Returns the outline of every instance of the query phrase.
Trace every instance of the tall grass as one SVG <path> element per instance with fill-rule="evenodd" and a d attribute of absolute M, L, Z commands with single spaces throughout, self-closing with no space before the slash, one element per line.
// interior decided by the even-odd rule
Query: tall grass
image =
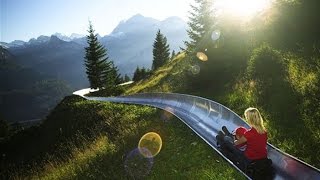
<path fill-rule="evenodd" d="M 259 108 L 264 118 L 268 132 L 269 140 L 272 144 L 286 152 L 299 158 L 319 168 L 320 166 L 320 150 L 313 148 L 319 146 L 320 139 L 319 132 L 320 127 L 318 122 L 319 116 L 319 107 L 316 105 L 320 100 L 317 95 L 320 91 L 319 87 L 317 86 L 320 73 L 316 67 L 307 66 L 309 60 L 295 55 L 291 53 L 277 51 L 269 46 L 264 45 L 256 49 L 253 53 L 248 66 L 248 70 L 241 80 L 234 85 L 233 92 L 226 96 L 226 104 L 238 113 L 242 115 L 245 108 L 252 106 Z"/>

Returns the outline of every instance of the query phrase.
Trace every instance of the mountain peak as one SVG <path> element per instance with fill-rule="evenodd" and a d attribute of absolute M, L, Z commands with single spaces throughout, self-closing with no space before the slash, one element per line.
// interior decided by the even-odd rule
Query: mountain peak
<path fill-rule="evenodd" d="M 53 45 L 58 45 L 62 43 L 63 41 L 64 43 L 64 41 L 60 39 L 60 38 L 55 35 L 53 35 L 50 37 L 50 41 L 49 39 L 48 44 Z"/>
<path fill-rule="evenodd" d="M 140 14 L 137 14 L 133 16 L 132 17 L 125 21 L 123 22 L 126 23 L 138 23 L 148 21 L 159 21 L 155 19 L 150 17 L 146 17 Z"/>
<path fill-rule="evenodd" d="M 38 37 L 37 40 L 39 43 L 42 43 L 47 41 L 51 39 L 49 38 L 51 37 L 42 35 Z"/>
<path fill-rule="evenodd" d="M 136 14 L 130 18 L 144 18 L 144 16 L 139 13 Z"/>
<path fill-rule="evenodd" d="M 147 29 L 150 28 L 156 24 L 160 22 L 160 21 L 150 17 L 146 17 L 140 14 L 136 14 L 127 20 L 123 21 L 120 22 L 116 28 L 112 31 L 111 35 L 121 33 L 125 33 L 135 31 L 142 31 Z"/>
<path fill-rule="evenodd" d="M 55 36 L 61 40 L 66 41 L 70 41 L 70 38 L 65 35 L 61 33 L 56 33 L 52 35 Z"/>

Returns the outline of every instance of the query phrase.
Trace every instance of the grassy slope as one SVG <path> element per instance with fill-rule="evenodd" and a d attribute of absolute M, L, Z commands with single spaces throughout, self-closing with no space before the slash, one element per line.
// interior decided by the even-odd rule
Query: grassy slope
<path fill-rule="evenodd" d="M 140 137 L 147 132 L 156 132 L 162 137 L 163 145 L 161 152 L 154 158 L 154 163 L 149 175 L 145 174 L 141 170 L 136 178 L 144 177 L 148 179 L 245 179 L 233 169 L 206 144 L 201 139 L 196 136 L 185 126 L 177 119 L 173 117 L 168 119 L 166 123 L 162 120 L 157 118 L 162 111 L 158 111 L 153 114 L 155 119 L 151 119 L 137 134 L 130 135 L 123 140 L 132 142 L 125 146 L 112 144 L 105 136 L 100 137 L 94 142 L 84 149 L 79 151 L 75 151 L 73 157 L 64 163 L 52 163 L 58 165 L 49 165 L 44 172 L 32 176 L 48 179 L 97 179 L 101 178 L 112 179 L 135 179 L 125 171 L 124 165 L 127 153 L 136 148 Z M 137 171 L 141 168 L 142 164 L 137 164 Z"/>
<path fill-rule="evenodd" d="M 190 62 L 187 62 L 182 56 L 174 61 L 171 72 L 166 66 L 154 74 L 152 80 L 161 77 L 164 79 L 171 79 L 171 81 L 159 80 L 157 86 L 163 87 L 167 87 L 167 91 L 191 94 L 196 95 L 215 100 L 229 107 L 241 116 L 246 108 L 252 106 L 259 108 L 265 120 L 265 125 L 268 131 L 269 136 L 268 141 L 283 151 L 288 153 L 318 168 L 320 167 L 319 150 L 313 148 L 319 146 L 319 131 L 317 128 L 317 114 L 311 116 L 305 113 L 314 109 L 317 111 L 316 107 L 303 105 L 312 102 L 318 103 L 314 94 L 310 93 L 293 92 L 293 88 L 305 88 L 312 92 L 316 83 L 316 81 L 309 78 L 315 78 L 314 72 L 303 66 L 297 64 L 294 70 L 298 70 L 299 79 L 289 69 L 285 69 L 285 77 L 278 79 L 281 85 L 274 83 L 272 88 L 263 84 L 263 87 L 270 90 L 271 94 L 265 93 L 259 94 L 255 92 L 254 87 L 257 85 L 246 82 L 237 79 L 234 83 L 226 82 L 225 86 L 221 92 L 212 92 L 215 84 L 206 84 L 207 88 L 189 88 L 185 85 L 179 86 L 175 86 L 175 84 L 186 84 Z M 134 85 L 129 91 L 134 93 L 146 91 L 154 91 L 154 86 L 147 86 L 150 81 L 146 80 Z M 296 57 L 290 57 L 290 62 L 297 62 Z M 174 71 L 181 72 L 178 79 Z M 296 82 L 292 82 L 292 76 L 297 79 Z M 300 94 L 299 97 L 294 96 L 291 94 Z M 308 82 L 308 85 L 304 85 L 303 82 Z M 303 131 L 297 134 L 302 128 Z M 304 58 L 300 61 L 306 61 Z M 260 103 L 256 102 L 258 98 Z M 262 77 L 268 78 L 267 75 Z M 206 75 L 210 76 L 210 73 Z M 285 84 L 290 87 L 286 87 Z"/>
<path fill-rule="evenodd" d="M 62 102 L 47 119 L 45 124 L 39 128 L 52 127 L 56 133 L 61 127 L 65 133 L 62 140 L 55 140 L 53 147 L 57 147 L 54 152 L 46 150 L 47 154 L 43 156 L 42 161 L 28 167 L 24 166 L 9 170 L 11 178 L 52 179 L 132 179 L 140 178 L 153 179 L 245 179 L 241 174 L 234 169 L 226 162 L 209 146 L 178 119 L 160 110 L 143 106 L 126 105 L 86 101 L 80 98 L 74 97 L 69 97 Z M 137 83 L 128 89 L 125 93 L 134 93 L 144 91 L 178 91 L 183 87 L 186 68 L 184 61 L 184 56 L 182 53 L 180 56 L 158 71 L 147 80 Z M 136 148 L 141 137 L 146 133 L 151 131 L 156 132 L 161 136 L 163 143 L 161 151 L 154 159 L 154 163 L 150 173 L 139 170 L 143 164 L 136 163 L 137 169 L 132 172 L 138 175 L 133 176 L 125 170 L 124 164 L 128 153 Z M 63 129 L 72 126 L 71 130 Z M 50 136 L 50 131 L 46 133 Z"/>
<path fill-rule="evenodd" d="M 175 58 L 171 61 L 155 72 L 147 79 L 137 82 L 127 89 L 124 94 L 130 94 L 142 92 L 180 92 L 186 89 L 186 73 L 188 73 L 190 67 L 186 62 L 185 54 L 181 53 Z"/>

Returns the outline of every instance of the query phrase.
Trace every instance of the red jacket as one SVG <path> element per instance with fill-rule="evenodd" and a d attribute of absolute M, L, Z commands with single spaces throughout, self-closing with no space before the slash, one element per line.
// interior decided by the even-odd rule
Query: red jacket
<path fill-rule="evenodd" d="M 250 160 L 253 160 L 267 158 L 267 133 L 259 134 L 256 130 L 256 129 L 252 127 L 251 129 L 247 131 L 244 135 L 247 140 L 247 145 L 246 149 L 244 153 L 246 157 Z"/>

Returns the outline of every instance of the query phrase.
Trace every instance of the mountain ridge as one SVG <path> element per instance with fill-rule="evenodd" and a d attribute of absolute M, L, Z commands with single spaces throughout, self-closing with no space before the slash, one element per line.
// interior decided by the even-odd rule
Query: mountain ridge
<path fill-rule="evenodd" d="M 122 75 L 126 74 L 132 77 L 134 71 L 137 66 L 143 66 L 147 68 L 151 68 L 152 62 L 152 46 L 157 30 L 160 29 L 167 37 L 171 50 L 179 51 L 184 42 L 188 37 L 185 29 L 186 24 L 180 17 L 170 17 L 162 21 L 157 20 L 137 14 L 129 19 L 121 22 L 119 24 L 111 34 L 98 38 L 103 45 L 108 49 L 108 54 L 110 58 L 119 69 Z M 18 57 L 17 63 L 21 65 L 34 68 L 38 71 L 43 72 L 44 70 L 41 66 L 52 67 L 47 69 L 59 68 L 55 65 L 52 66 L 51 63 L 63 65 L 63 62 L 73 62 L 75 65 L 71 67 L 66 67 L 66 69 L 84 69 L 83 63 L 84 59 L 84 47 L 87 47 L 86 37 L 79 37 L 79 35 L 73 34 L 74 38 L 72 40 L 68 40 L 66 36 L 60 33 L 56 33 L 50 36 L 42 35 L 36 38 L 32 38 L 28 42 L 16 41 L 14 45 L 6 44 L 9 46 L 8 50 Z M 73 87 L 80 88 L 87 86 L 85 71 L 82 72 L 78 71 L 77 74 L 68 75 L 65 73 L 61 73 L 69 76 L 84 78 L 83 83 L 78 83 Z M 80 81 L 63 76 L 62 79 L 67 79 L 71 84 L 75 81 Z M 60 75 L 49 70 L 51 75 L 60 76 Z M 38 63 L 50 63 L 48 64 L 42 64 L 40 67 Z"/>
<path fill-rule="evenodd" d="M 51 36 L 55 36 L 64 41 L 72 41 L 77 39 L 81 39 L 86 37 L 86 35 L 77 33 L 72 33 L 68 36 L 63 34 L 64 33 L 57 32 L 56 33 L 49 35 L 40 35 L 37 37 L 30 38 L 28 41 L 18 40 L 14 40 L 10 42 L 0 42 L 0 45 L 3 46 L 7 44 L 10 47 L 17 47 L 22 46 L 28 44 L 33 44 L 31 43 L 36 41 L 35 40 L 38 42 L 43 42 L 48 41 Z M 122 25 L 127 23 L 132 24 L 141 23 L 146 24 L 145 21 L 148 20 L 150 24 L 154 23 L 155 25 L 164 22 L 172 20 L 176 21 L 180 21 L 180 23 L 184 22 L 186 26 L 188 24 L 181 18 L 177 16 L 171 16 L 161 21 L 151 17 L 147 17 L 142 15 L 139 13 L 135 15 L 126 20 L 125 19 L 121 20 L 115 28 L 109 34 L 102 36 L 99 35 L 99 32 L 98 34 L 100 38 L 106 37 L 109 36 L 114 36 L 114 34 L 118 33 L 119 26 L 123 26 Z"/>

